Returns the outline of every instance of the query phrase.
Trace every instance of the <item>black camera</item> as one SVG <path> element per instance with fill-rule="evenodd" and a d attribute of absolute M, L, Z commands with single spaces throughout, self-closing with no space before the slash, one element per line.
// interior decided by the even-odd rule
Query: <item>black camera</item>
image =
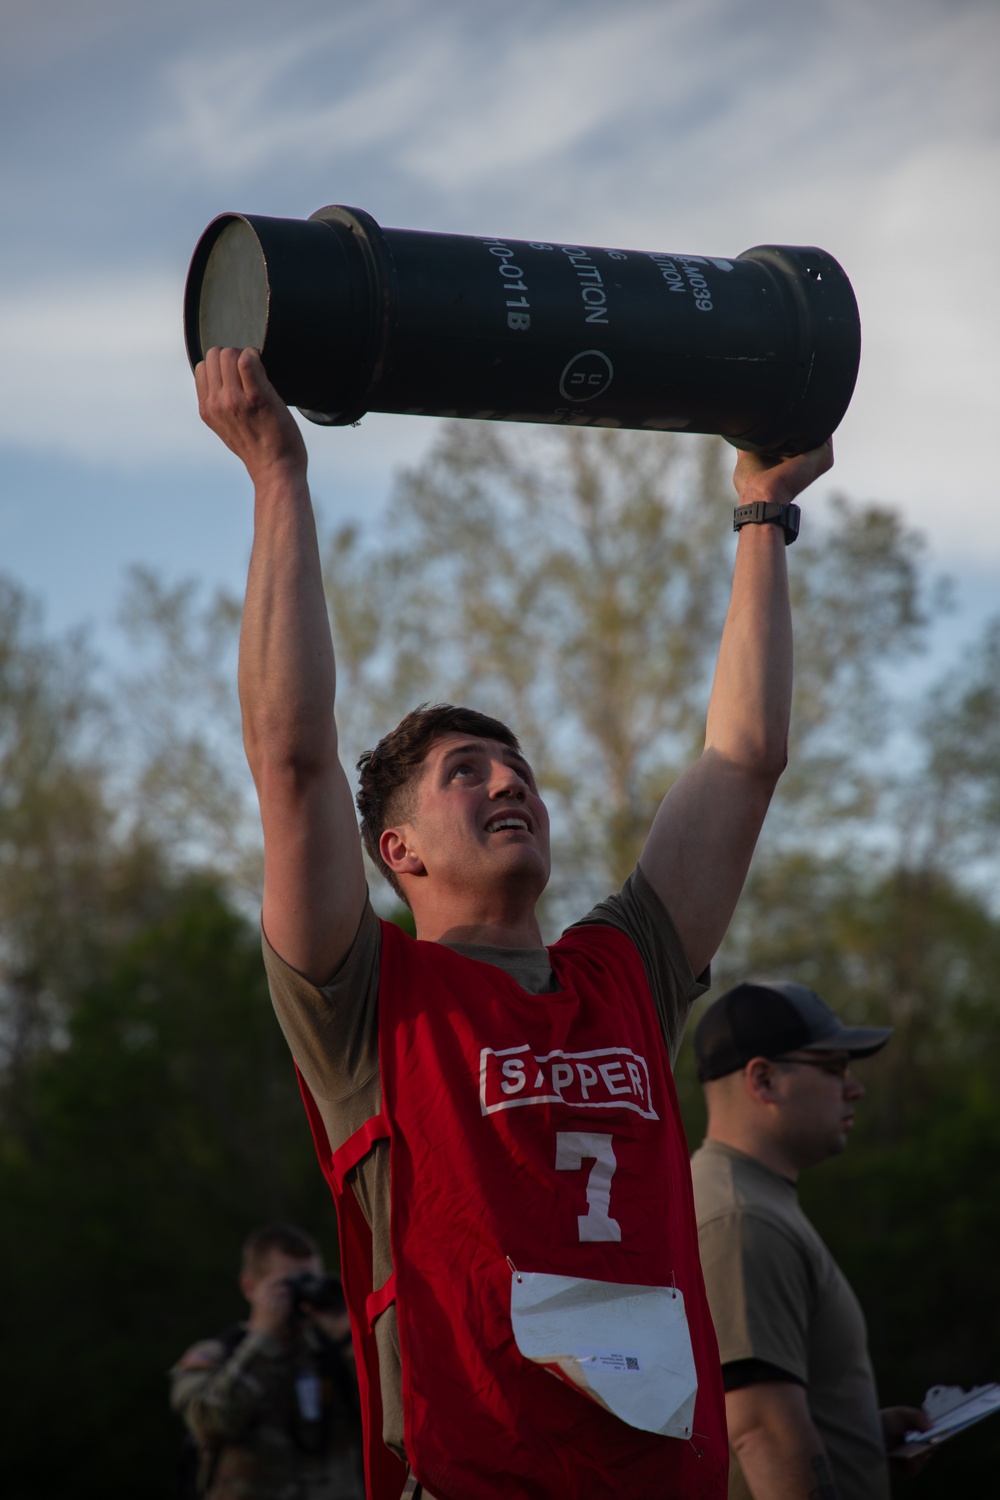
<path fill-rule="evenodd" d="M 185 295 L 185 335 L 192 367 L 211 346 L 256 346 L 279 396 L 319 424 L 348 425 L 368 410 L 498 420 L 719 433 L 741 448 L 793 454 L 817 446 L 838 426 L 850 400 L 860 362 L 860 322 L 849 278 L 832 256 L 817 247 L 763 245 L 729 258 L 385 229 L 363 210 L 333 205 L 302 221 L 227 212 L 210 223 L 194 252 Z"/>
<path fill-rule="evenodd" d="M 307 1308 L 325 1312 L 345 1310 L 346 1304 L 341 1282 L 338 1277 L 303 1270 L 286 1278 L 292 1301 L 292 1317 L 302 1317 Z"/>

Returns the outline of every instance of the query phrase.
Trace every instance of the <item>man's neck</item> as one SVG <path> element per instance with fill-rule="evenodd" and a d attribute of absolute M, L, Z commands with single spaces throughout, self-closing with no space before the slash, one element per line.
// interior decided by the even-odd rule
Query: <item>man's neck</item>
<path fill-rule="evenodd" d="M 410 891 L 417 937 L 422 940 L 451 944 L 533 949 L 543 946 L 541 931 L 536 917 L 534 892 L 528 900 L 523 891 L 494 891 L 477 900 L 472 892 L 435 892 L 419 887 Z"/>
<path fill-rule="evenodd" d="M 541 932 L 533 912 L 528 920 L 451 920 L 443 916 L 435 920 L 416 918 L 417 937 L 422 940 L 445 943 L 449 945 L 536 949 L 543 946 Z"/>
<path fill-rule="evenodd" d="M 782 1143 L 763 1133 L 731 1128 L 710 1120 L 705 1137 L 706 1141 L 713 1140 L 730 1147 L 751 1158 L 778 1175 L 792 1182 L 797 1182 L 800 1166 L 796 1161 L 790 1158 Z"/>
<path fill-rule="evenodd" d="M 446 882 L 425 876 L 403 876 L 402 883 L 411 907 L 418 940 L 450 944 L 506 948 L 535 949 L 544 946 L 535 910 L 541 890 L 537 879 L 520 876 L 511 879 L 471 880 L 462 885 L 457 878 Z"/>

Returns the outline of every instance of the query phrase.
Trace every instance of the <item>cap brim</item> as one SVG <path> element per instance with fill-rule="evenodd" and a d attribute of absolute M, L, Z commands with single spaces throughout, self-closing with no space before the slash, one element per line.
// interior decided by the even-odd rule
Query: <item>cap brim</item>
<path fill-rule="evenodd" d="M 834 1033 L 825 1037 L 819 1041 L 807 1041 L 802 1044 L 803 1049 L 816 1052 L 847 1052 L 852 1057 L 863 1057 L 872 1055 L 878 1051 L 886 1044 L 893 1034 L 893 1028 L 851 1027 L 842 1026 Z"/>

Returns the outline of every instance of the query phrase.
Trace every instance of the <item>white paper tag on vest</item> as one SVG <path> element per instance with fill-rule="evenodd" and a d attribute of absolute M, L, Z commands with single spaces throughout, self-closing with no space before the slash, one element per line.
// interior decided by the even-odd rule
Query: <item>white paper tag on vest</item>
<path fill-rule="evenodd" d="M 319 1377 L 314 1373 L 300 1373 L 295 1380 L 295 1385 L 298 1407 L 303 1420 L 312 1423 L 319 1422 L 322 1417 L 322 1389 Z"/>
<path fill-rule="evenodd" d="M 691 1438 L 697 1383 L 695 1365 L 682 1294 L 677 1289 L 618 1284 L 542 1273 L 514 1272 L 511 1289 L 511 1318 L 516 1343 L 522 1355 L 551 1371 L 633 1427 L 671 1437 Z"/>

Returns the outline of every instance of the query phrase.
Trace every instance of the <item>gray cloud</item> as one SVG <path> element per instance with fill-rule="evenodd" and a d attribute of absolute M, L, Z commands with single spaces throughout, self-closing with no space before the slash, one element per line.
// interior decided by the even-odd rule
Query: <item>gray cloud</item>
<path fill-rule="evenodd" d="M 859 293 L 866 341 L 857 397 L 841 431 L 836 482 L 854 493 L 898 500 L 943 550 L 955 551 L 954 505 L 975 518 L 975 550 L 1000 558 L 1000 511 L 994 500 L 992 437 L 999 383 L 1000 290 L 988 259 L 1000 233 L 1000 95 L 995 78 L 1000 12 L 993 0 L 759 0 L 618 0 L 509 0 L 501 7 L 470 6 L 457 0 L 370 0 L 368 5 L 299 0 L 280 8 L 255 0 L 175 0 L 170 7 L 137 6 L 130 0 L 6 0 L 0 115 L 0 185 L 9 219 L 0 310 L 5 359 L 0 379 L 0 452 L 128 470 L 201 473 L 208 493 L 227 458 L 196 423 L 180 336 L 180 292 L 188 256 L 204 223 L 223 208 L 304 216 L 326 201 L 357 202 L 388 224 L 726 255 L 762 241 L 823 244 L 843 261 Z M 332 486 L 336 463 L 369 495 L 387 487 L 393 458 L 411 457 L 433 437 L 433 424 L 383 418 L 351 435 L 311 434 L 315 472 Z"/>

